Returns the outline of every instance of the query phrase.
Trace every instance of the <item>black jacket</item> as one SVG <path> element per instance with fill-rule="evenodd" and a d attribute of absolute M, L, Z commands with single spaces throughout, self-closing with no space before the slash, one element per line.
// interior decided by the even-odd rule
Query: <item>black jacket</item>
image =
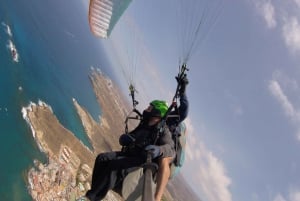
<path fill-rule="evenodd" d="M 170 157 L 174 156 L 175 153 L 174 148 L 174 142 L 173 142 L 171 134 L 167 126 L 164 126 L 161 132 L 159 132 L 158 127 L 158 125 L 154 126 L 148 126 L 141 123 L 134 130 L 129 133 L 130 136 L 134 139 L 132 143 L 129 144 L 124 150 L 131 155 L 140 154 L 144 154 L 144 148 L 148 145 L 155 145 L 160 146 L 161 153 L 162 153 L 161 157 Z"/>

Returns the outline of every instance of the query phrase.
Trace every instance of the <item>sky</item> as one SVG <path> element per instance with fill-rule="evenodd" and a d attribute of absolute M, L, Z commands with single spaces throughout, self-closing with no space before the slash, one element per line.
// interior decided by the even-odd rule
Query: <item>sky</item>
<path fill-rule="evenodd" d="M 187 74 L 190 82 L 187 90 L 190 106 L 189 117 L 185 120 L 188 127 L 188 143 L 186 153 L 186 160 L 181 172 L 203 201 L 300 201 L 300 117 L 300 0 L 222 0 L 221 9 L 217 10 L 216 20 L 200 32 L 204 36 L 188 61 L 189 70 Z M 174 15 L 177 1 L 140 0 L 132 2 L 114 29 L 109 39 L 99 41 L 105 48 L 115 71 L 123 82 L 124 91 L 127 90 L 126 82 L 133 81 L 138 91 L 137 98 L 141 111 L 153 99 L 163 99 L 171 101 L 176 87 L 175 77 L 178 72 L 181 47 L 178 25 L 183 22 Z M 190 6 L 186 0 L 184 5 L 194 7 L 191 12 L 185 12 L 188 17 L 192 12 L 201 13 L 195 3 Z"/>

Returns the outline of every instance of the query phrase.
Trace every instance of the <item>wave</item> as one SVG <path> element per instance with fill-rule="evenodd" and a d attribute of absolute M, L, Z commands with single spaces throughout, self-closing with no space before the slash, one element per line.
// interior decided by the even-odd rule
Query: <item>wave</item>
<path fill-rule="evenodd" d="M 7 34 L 11 37 L 12 37 L 12 32 L 10 26 L 8 25 L 4 22 L 0 23 L 7 29 L 5 30 Z"/>
<path fill-rule="evenodd" d="M 28 111 L 32 111 L 32 107 L 35 106 L 36 106 L 36 104 L 32 102 L 30 102 L 30 104 L 26 107 L 22 107 L 22 109 L 21 110 L 23 119 L 25 120 L 30 127 L 34 138 L 36 137 L 36 133 L 28 117 Z"/>
<path fill-rule="evenodd" d="M 0 106 L 0 111 L 2 111 L 2 109 L 6 111 L 4 112 L 8 112 L 8 110 L 5 106 L 5 108 L 1 108 Z"/>
<path fill-rule="evenodd" d="M 28 112 L 31 112 L 34 106 L 35 108 L 37 105 L 36 103 L 30 102 L 28 106 L 26 107 L 22 107 L 22 109 L 21 110 L 23 119 L 26 121 L 30 128 L 32 132 L 33 137 L 38 145 L 39 149 L 43 152 L 45 152 L 41 145 L 36 138 L 36 132 L 32 125 L 28 116 Z M 48 105 L 44 102 L 40 100 L 38 100 L 38 105 L 40 106 L 47 107 L 53 114 L 53 111 L 51 107 L 51 106 Z"/>
<path fill-rule="evenodd" d="M 10 51 L 12 56 L 12 59 L 16 62 L 20 61 L 19 60 L 19 55 L 15 46 L 13 42 L 11 41 L 13 40 L 8 40 L 8 44 L 7 47 Z"/>
<path fill-rule="evenodd" d="M 13 61 L 18 62 L 19 60 L 19 55 L 15 46 L 15 45 L 12 40 L 12 32 L 10 26 L 4 22 L 0 23 L 5 27 L 5 31 L 10 38 L 8 41 L 7 48 L 10 50 L 12 58 L 13 58 Z"/>

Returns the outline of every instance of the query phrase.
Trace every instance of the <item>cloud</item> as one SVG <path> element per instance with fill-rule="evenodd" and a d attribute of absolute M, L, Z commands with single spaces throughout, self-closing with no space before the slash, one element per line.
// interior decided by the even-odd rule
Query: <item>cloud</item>
<path fill-rule="evenodd" d="M 299 189 L 292 189 L 292 187 L 289 191 L 288 198 L 284 198 L 281 194 L 277 194 L 275 198 L 274 197 L 273 201 L 300 201 L 300 193 Z"/>
<path fill-rule="evenodd" d="M 273 201 L 286 201 L 288 200 L 284 199 L 284 197 L 280 194 L 276 195 L 276 196 Z"/>
<path fill-rule="evenodd" d="M 270 0 L 258 0 L 260 1 L 255 1 L 255 5 L 259 13 L 264 19 L 266 23 L 268 28 L 275 28 L 277 24 L 276 18 L 275 17 L 275 8 L 273 4 L 272 4 Z"/>
<path fill-rule="evenodd" d="M 300 141 L 300 129 L 298 129 L 297 132 L 296 136 L 298 141 Z"/>
<path fill-rule="evenodd" d="M 281 104 L 284 110 L 286 115 L 294 119 L 295 118 L 297 113 L 294 108 L 290 101 L 288 100 L 287 96 L 286 96 L 281 88 L 280 84 L 275 80 L 271 80 L 269 84 L 269 88 L 271 92 L 275 97 Z"/>
<path fill-rule="evenodd" d="M 300 141 L 300 112 L 296 107 L 296 103 L 297 101 L 292 102 L 292 95 L 288 96 L 288 90 L 290 90 L 294 92 L 294 99 L 294 100 L 298 98 L 295 95 L 299 93 L 299 90 L 298 85 L 296 81 L 289 78 L 278 71 L 276 71 L 273 75 L 273 79 L 270 81 L 268 86 L 269 90 L 273 96 L 277 99 L 281 106 L 285 114 L 296 127 L 297 131 L 296 135 L 296 139 Z"/>
<path fill-rule="evenodd" d="M 283 23 L 282 31 L 285 43 L 286 43 L 286 45 L 294 51 L 300 51 L 300 26 L 297 18 L 295 17 L 291 17 L 286 20 L 284 20 L 284 25 Z"/>
<path fill-rule="evenodd" d="M 300 9 L 300 0 L 294 0 L 294 1 L 297 5 Z"/>
<path fill-rule="evenodd" d="M 221 160 L 216 157 L 211 151 L 207 149 L 203 142 L 199 140 L 196 136 L 190 119 L 185 120 L 188 130 L 188 144 L 186 148 L 186 155 L 187 159 L 186 163 L 189 163 L 184 167 L 194 167 L 187 170 L 193 173 L 190 179 L 197 185 L 197 188 L 205 198 L 204 200 L 211 201 L 232 201 L 232 196 L 229 187 L 231 183 L 231 179 L 227 176 L 225 167 Z"/>
<path fill-rule="evenodd" d="M 274 29 L 278 27 L 282 34 L 282 38 L 286 45 L 288 49 L 292 51 L 292 52 L 296 52 L 300 51 L 300 33 L 299 16 L 300 0 L 286 1 L 257 0 L 253 0 L 255 7 L 257 11 L 263 18 L 266 23 L 267 27 L 271 29 Z"/>
<path fill-rule="evenodd" d="M 300 201 L 300 190 L 298 189 L 290 189 L 289 196 L 289 200 L 292 201 Z"/>
<path fill-rule="evenodd" d="M 272 75 L 274 80 L 278 80 L 278 82 L 280 82 L 283 87 L 287 88 L 291 91 L 296 94 L 300 92 L 297 92 L 300 90 L 299 85 L 297 81 L 298 80 L 292 79 L 290 78 L 280 71 L 279 70 L 275 70 Z"/>

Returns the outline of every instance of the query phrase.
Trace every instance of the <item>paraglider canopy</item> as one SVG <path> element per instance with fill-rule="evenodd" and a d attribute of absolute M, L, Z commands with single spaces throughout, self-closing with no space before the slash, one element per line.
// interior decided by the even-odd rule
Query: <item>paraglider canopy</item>
<path fill-rule="evenodd" d="M 89 9 L 89 23 L 91 31 L 93 34 L 99 37 L 106 38 L 110 35 L 115 25 L 120 18 L 131 2 L 133 0 L 90 0 Z"/>

